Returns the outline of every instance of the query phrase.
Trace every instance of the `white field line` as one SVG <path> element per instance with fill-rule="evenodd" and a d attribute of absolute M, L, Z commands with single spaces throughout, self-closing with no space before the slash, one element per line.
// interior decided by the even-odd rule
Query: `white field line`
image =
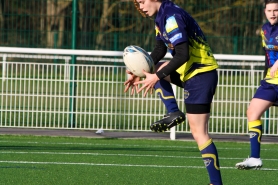
<path fill-rule="evenodd" d="M 197 168 L 206 168 L 203 166 L 176 166 L 158 165 L 143 165 L 125 164 L 112 164 L 94 163 L 78 163 L 60 162 L 43 162 L 25 161 L 0 161 L 0 163 L 4 163 L 23 164 L 37 164 L 56 165 L 74 165 L 93 166 L 107 166 L 126 167 L 141 167 L 160 168 L 190 168 L 188 169 Z M 261 168 L 260 170 L 273 171 L 278 171 L 278 169 L 265 168 Z M 221 167 L 221 169 L 237 169 L 234 167 Z"/>
<path fill-rule="evenodd" d="M 78 163 L 60 162 L 43 162 L 25 161 L 0 161 L 0 163 L 8 163 L 25 164 L 48 164 L 65 165 L 80 165 L 97 166 L 113 166 L 130 167 L 147 167 L 164 168 L 204 168 L 204 166 L 176 166 L 158 165 L 143 165 L 125 164 L 112 164 L 94 163 Z M 226 168 L 233 168 L 231 167 L 223 167 Z"/>
<path fill-rule="evenodd" d="M 102 153 L 83 153 L 77 152 L 79 153 L 73 152 L 22 152 L 4 151 L 0 151 L 0 154 L 29 154 L 48 155 L 79 155 L 104 156 L 114 156 L 133 157 L 140 157 L 165 158 L 173 158 L 192 159 L 201 159 L 201 157 L 191 156 L 174 156 L 156 155 L 149 155 L 141 154 L 143 155 L 137 154 L 114 154 L 108 153 L 110 154 Z M 241 160 L 244 158 L 229 158 L 221 157 L 218 159 L 225 160 Z M 267 159 L 265 158 L 262 160 L 267 161 L 278 161 L 278 159 Z"/>
<path fill-rule="evenodd" d="M 136 148 L 137 147 L 156 148 L 176 148 L 193 149 L 197 149 L 198 151 L 198 147 L 190 146 L 182 146 L 164 145 L 132 145 L 114 144 L 108 144 L 90 143 L 75 143 L 65 142 L 67 143 L 61 142 L 62 143 L 56 142 L 28 142 L 10 141 L 0 141 L 0 143 L 17 143 L 34 144 L 38 144 L 57 145 L 74 145 L 93 146 L 108 146 L 127 147 L 132 147 Z M 240 148 L 236 148 L 224 147 L 226 148 L 221 147 L 217 147 L 218 150 L 250 150 L 250 148 L 248 147 Z M 277 151 L 278 149 L 262 149 L 261 147 L 261 150 L 270 151 Z M 272 143 L 273 145 L 277 145 L 278 144 Z"/>
<path fill-rule="evenodd" d="M 158 165 L 147 165 L 129 164 L 113 164 L 95 163 L 78 163 L 60 162 L 44 162 L 26 161 L 0 161 L 0 163 L 4 163 L 21 164 L 37 164 L 56 165 L 74 165 L 93 166 L 108 166 L 127 167 L 134 167 L 153 168 L 188 168 L 186 169 L 195 168 L 206 168 L 203 166 L 176 166 Z M 278 169 L 272 168 L 262 168 L 259 170 L 270 171 L 278 171 Z M 221 166 L 221 169 L 237 169 L 234 167 L 225 167 Z"/>

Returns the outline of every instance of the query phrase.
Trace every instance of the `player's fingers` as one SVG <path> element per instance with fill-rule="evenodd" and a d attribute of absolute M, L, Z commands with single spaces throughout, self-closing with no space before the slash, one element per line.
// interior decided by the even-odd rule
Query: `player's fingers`
<path fill-rule="evenodd" d="M 125 85 L 133 81 L 135 79 L 132 78 L 130 78 L 124 82 L 124 86 Z"/>
<path fill-rule="evenodd" d="M 138 94 L 139 93 L 139 89 L 138 85 L 135 85 L 136 93 Z"/>
<path fill-rule="evenodd" d="M 143 97 L 146 97 L 147 91 L 145 91 Z"/>
<path fill-rule="evenodd" d="M 138 93 L 139 93 L 146 88 L 146 85 L 143 85 L 142 87 L 138 89 Z"/>
<path fill-rule="evenodd" d="M 151 88 L 150 93 L 151 94 L 153 94 L 153 88 Z"/>
<path fill-rule="evenodd" d="M 129 90 L 130 85 L 128 83 L 124 89 L 124 92 L 127 92 L 128 88 Z"/>
<path fill-rule="evenodd" d="M 131 90 L 131 95 L 135 94 L 134 93 L 134 85 Z"/>
<path fill-rule="evenodd" d="M 150 86 L 147 86 L 145 89 L 144 97 L 146 97 L 146 96 L 150 89 Z"/>
<path fill-rule="evenodd" d="M 129 80 L 128 80 L 124 82 L 124 85 L 127 85 L 129 82 Z"/>
<path fill-rule="evenodd" d="M 127 70 L 126 71 L 127 74 L 131 74 L 132 76 L 133 73 L 131 71 Z"/>
<path fill-rule="evenodd" d="M 146 88 L 144 94 L 144 96 L 145 98 L 149 90 L 149 88 Z"/>
<path fill-rule="evenodd" d="M 145 88 L 142 87 L 138 89 L 137 93 L 139 93 Z"/>
<path fill-rule="evenodd" d="M 145 80 L 140 81 L 134 82 L 134 85 L 143 84 L 145 83 Z"/>

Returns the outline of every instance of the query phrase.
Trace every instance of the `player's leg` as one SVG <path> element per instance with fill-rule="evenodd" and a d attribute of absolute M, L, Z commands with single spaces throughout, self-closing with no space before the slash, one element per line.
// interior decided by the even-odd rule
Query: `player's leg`
<path fill-rule="evenodd" d="M 177 104 L 171 84 L 171 79 L 170 75 L 160 80 L 155 84 L 155 91 L 159 96 L 164 104 L 167 110 L 167 114 L 162 119 L 155 122 L 155 123 L 151 124 L 150 129 L 156 132 L 163 132 L 168 130 L 172 127 L 177 125 L 181 123 L 185 120 L 185 114 L 179 110 L 178 104 Z M 158 70 L 169 63 L 167 62 L 163 62 L 165 63 L 161 63 L 157 64 L 157 70 Z M 175 71 L 174 74 L 177 74 L 176 75 L 179 80 L 179 75 Z"/>
<path fill-rule="evenodd" d="M 209 113 L 197 114 L 193 114 L 187 113 L 187 117 L 190 127 L 190 129 L 194 138 L 197 143 L 202 156 L 203 160 L 208 172 L 210 180 L 210 183 L 214 185 L 222 185 L 222 180 L 221 176 L 220 169 L 218 154 L 217 150 L 213 142 L 208 133 L 208 122 L 210 115 Z M 202 106 L 196 105 L 189 105 L 194 107 L 195 106 L 195 109 L 201 108 L 198 110 L 202 110 Z"/>
<path fill-rule="evenodd" d="M 260 158 L 260 146 L 262 134 L 262 122 L 260 119 L 262 115 L 273 103 L 265 100 L 255 98 L 251 100 L 250 105 L 247 111 L 248 123 L 249 132 L 250 136 L 251 152 L 251 153 L 250 157 L 259 158 Z"/>
<path fill-rule="evenodd" d="M 250 153 L 249 157 L 242 162 L 236 164 L 237 169 L 253 169 L 251 168 L 259 169 L 263 164 L 261 159 L 260 158 L 260 150 L 262 134 L 262 122 L 260 119 L 263 113 L 275 102 L 277 94 L 274 89 L 272 85 L 266 84 L 263 80 L 261 84 L 261 85 L 256 92 L 253 99 L 251 101 L 247 111 L 248 125 L 248 129 L 250 137 Z"/>
<path fill-rule="evenodd" d="M 208 123 L 210 115 L 211 105 L 212 100 L 216 89 L 218 78 L 216 70 L 208 72 L 202 73 L 197 75 L 185 82 L 184 86 L 187 117 L 190 127 L 193 136 L 197 143 L 210 178 L 211 184 L 216 185 L 222 185 L 222 180 L 220 170 L 218 154 L 217 150 L 213 142 L 208 133 Z"/>
<path fill-rule="evenodd" d="M 258 169 L 263 166 L 261 158 L 260 157 L 260 151 L 262 132 L 262 122 L 260 119 L 262 115 L 272 104 L 273 103 L 268 101 L 260 99 L 254 98 L 251 101 L 247 111 L 248 125 L 248 129 L 250 137 L 250 156 L 242 162 L 236 164 L 237 169 L 249 169 L 253 168 Z"/>

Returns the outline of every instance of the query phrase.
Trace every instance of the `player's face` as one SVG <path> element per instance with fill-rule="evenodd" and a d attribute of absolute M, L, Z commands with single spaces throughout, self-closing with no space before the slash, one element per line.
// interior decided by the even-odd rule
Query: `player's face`
<path fill-rule="evenodd" d="M 140 8 L 146 15 L 150 17 L 156 14 L 158 11 L 161 4 L 162 3 L 158 0 L 137 0 L 138 4 L 139 2 Z"/>
<path fill-rule="evenodd" d="M 267 20 L 271 23 L 269 24 L 273 25 L 278 23 L 278 3 L 269 3 L 271 4 L 267 4 L 265 9 L 265 13 Z"/>

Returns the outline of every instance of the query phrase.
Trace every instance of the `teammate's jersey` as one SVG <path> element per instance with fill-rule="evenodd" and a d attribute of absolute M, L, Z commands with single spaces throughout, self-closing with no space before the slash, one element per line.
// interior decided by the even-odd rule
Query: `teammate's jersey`
<path fill-rule="evenodd" d="M 269 23 L 267 23 L 262 26 L 261 34 L 262 38 L 262 46 L 263 46 L 266 53 L 266 59 L 267 59 L 266 63 L 268 70 L 265 79 L 268 83 L 274 84 L 278 84 L 278 72 L 276 72 L 275 76 L 273 79 L 270 75 L 270 69 L 276 61 L 278 58 L 278 25 L 272 25 Z"/>
<path fill-rule="evenodd" d="M 219 68 L 204 35 L 202 31 L 195 20 L 185 11 L 170 1 L 163 1 L 160 8 L 155 20 L 155 24 L 156 36 L 157 40 L 162 40 L 166 45 L 173 56 L 175 55 L 174 46 L 180 43 L 188 42 L 190 59 L 183 64 L 177 71 L 181 76 L 181 80 L 185 81 L 192 77 L 198 73 L 210 71 Z"/>

